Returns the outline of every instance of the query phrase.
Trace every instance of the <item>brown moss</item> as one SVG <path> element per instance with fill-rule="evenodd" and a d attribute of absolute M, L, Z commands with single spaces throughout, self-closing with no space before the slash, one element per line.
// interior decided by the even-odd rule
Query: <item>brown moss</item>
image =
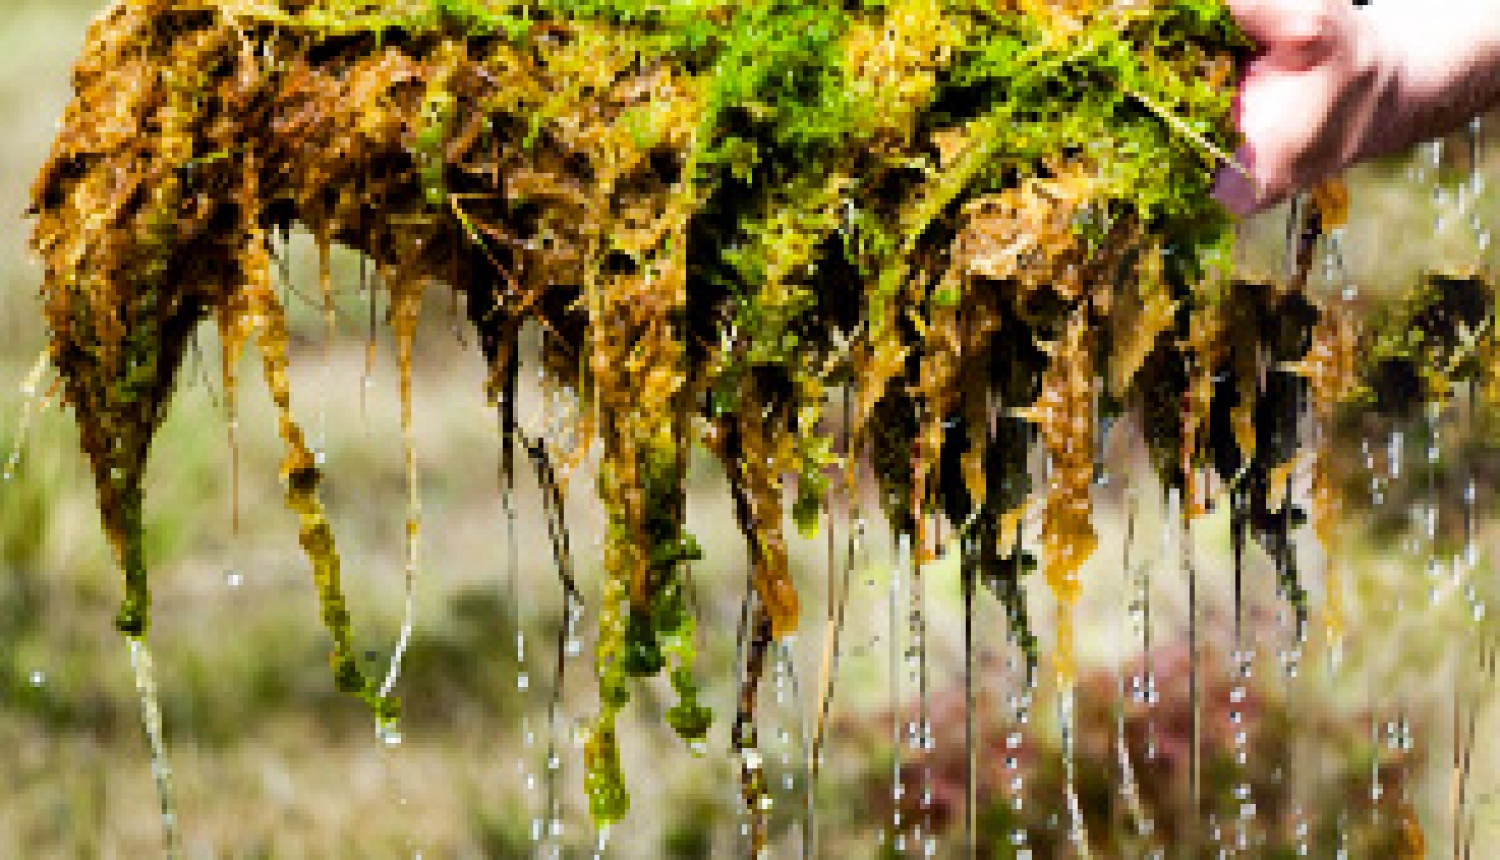
<path fill-rule="evenodd" d="M 1028 505 L 1042 510 L 1042 566 L 1066 613 L 1095 542 L 1090 509 L 1096 423 L 1106 410 L 1140 412 L 1163 480 L 1203 499 L 1197 476 L 1211 467 L 1245 487 L 1256 535 L 1286 554 L 1275 476 L 1296 444 L 1284 433 L 1301 388 L 1260 368 L 1304 358 L 1310 339 L 1346 356 L 1296 312 L 1305 276 L 1283 289 L 1229 282 L 1227 217 L 1209 201 L 1211 150 L 1232 147 L 1225 76 L 1242 41 L 1219 4 L 1202 0 L 1136 3 L 903 1 L 883 6 L 697 3 L 685 12 L 619 0 L 572 14 L 556 3 L 131 0 L 100 13 L 74 75 L 76 95 L 33 193 L 53 354 L 93 466 L 104 523 L 126 575 L 120 628 L 143 637 L 150 618 L 141 519 L 144 464 L 191 330 L 210 316 L 224 335 L 227 403 L 234 409 L 233 359 L 252 337 L 259 342 L 288 453 L 282 469 L 332 639 L 338 684 L 392 710 L 356 664 L 333 538 L 317 495 L 319 470 L 290 411 L 284 314 L 270 288 L 268 236 L 295 225 L 366 255 L 384 272 L 402 372 L 403 423 L 409 426 L 416 312 L 429 280 L 464 294 L 490 371 L 488 392 L 500 415 L 503 481 L 514 472 L 516 334 L 528 319 L 541 325 L 552 383 L 579 395 L 572 457 L 602 443 L 598 491 L 609 515 L 596 668 L 604 706 L 588 748 L 592 809 L 603 821 L 623 816 L 626 799 L 612 733 L 633 677 L 688 663 L 691 629 L 680 622 L 682 567 L 697 551 L 683 524 L 687 451 L 698 440 L 718 455 L 731 482 L 751 561 L 756 642 L 794 632 L 801 610 L 783 535 L 785 481 L 798 480 L 797 521 L 812 528 L 834 457 L 823 423 L 828 389 L 853 384 L 853 455 L 871 457 L 892 523 L 930 560 L 938 545 L 927 524 L 938 511 L 988 543 L 975 554 L 1032 650 L 1018 589 L 1027 556 L 1016 535 Z M 1312 356 L 1318 410 L 1359 394 L 1351 366 Z M 745 679 L 735 742 L 748 750 L 762 652 Z M 1050 480 L 1033 494 L 1025 467 L 1032 436 L 1029 420 L 1051 460 Z M 706 729 L 690 685 L 675 677 L 685 738 Z M 408 575 L 415 575 L 419 511 L 409 437 Z M 1493 380 L 1493 334 L 1472 350 Z M 747 802 L 763 790 L 745 773 Z M 1058 664 L 1071 675 L 1066 634 Z"/>

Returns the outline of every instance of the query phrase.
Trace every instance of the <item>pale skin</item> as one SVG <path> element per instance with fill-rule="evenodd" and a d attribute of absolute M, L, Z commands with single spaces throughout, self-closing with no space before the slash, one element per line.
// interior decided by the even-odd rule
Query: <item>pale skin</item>
<path fill-rule="evenodd" d="M 1363 160 L 1399 152 L 1419 142 L 1459 129 L 1480 113 L 1500 107 L 1500 0 L 1372 0 L 1371 6 L 1355 7 L 1347 0 L 1225 0 L 1232 13 L 1259 50 L 1243 69 L 1236 105 L 1236 121 L 1245 141 L 1235 155 L 1245 174 L 1230 166 L 1220 168 L 1214 196 L 1235 214 L 1250 215 L 1274 205 L 1290 195 Z"/>

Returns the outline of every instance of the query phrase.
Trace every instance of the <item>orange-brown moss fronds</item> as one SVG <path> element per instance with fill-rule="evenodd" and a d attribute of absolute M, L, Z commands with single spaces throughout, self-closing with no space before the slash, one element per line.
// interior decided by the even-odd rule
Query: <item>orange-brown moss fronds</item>
<path fill-rule="evenodd" d="M 779 476 L 788 464 L 784 453 L 770 449 L 766 423 L 752 414 L 727 418 L 710 428 L 705 443 L 718 455 L 730 480 L 735 504 L 735 516 L 748 545 L 752 586 L 771 627 L 772 641 L 778 641 L 797 630 L 800 612 L 800 601 L 790 575 L 783 525 L 782 483 Z M 754 396 L 754 388 L 742 391 L 744 395 Z"/>
<path fill-rule="evenodd" d="M 1298 364 L 1297 371 L 1309 380 L 1311 408 L 1317 427 L 1317 437 L 1314 442 L 1313 478 L 1311 492 L 1311 522 L 1324 553 L 1325 606 L 1324 615 L 1328 645 L 1337 649 L 1343 633 L 1342 590 L 1338 574 L 1342 543 L 1340 532 L 1344 509 L 1340 484 L 1334 472 L 1335 445 L 1340 444 L 1333 431 L 1337 410 L 1356 393 L 1359 383 L 1358 371 L 1360 340 L 1358 323 L 1347 309 L 1337 308 L 1325 311 L 1313 331 L 1312 344 L 1307 357 Z"/>
<path fill-rule="evenodd" d="M 356 693 L 365 698 L 384 725 L 398 716 L 398 702 L 379 693 L 373 683 L 359 669 L 349 615 L 341 584 L 340 562 L 331 528 L 318 493 L 321 471 L 300 427 L 293 417 L 288 369 L 288 337 L 285 312 L 269 285 L 269 259 L 261 238 L 250 241 L 245 258 L 248 281 L 245 292 L 248 323 L 259 344 L 267 385 L 278 412 L 279 431 L 287 450 L 280 470 L 288 506 L 298 517 L 299 540 L 310 561 L 321 608 L 322 619 L 334 643 L 330 658 L 337 686 L 343 692 Z"/>
<path fill-rule="evenodd" d="M 1074 678 L 1071 613 L 1080 593 L 1079 571 L 1098 545 L 1092 522 L 1090 493 L 1094 476 L 1095 388 L 1093 338 L 1086 308 L 1080 308 L 1070 315 L 1060 336 L 1050 347 L 1051 362 L 1043 376 L 1041 395 L 1025 416 L 1037 424 L 1049 460 L 1042 526 L 1042 569 L 1058 602 L 1056 672 L 1065 687 Z"/>
<path fill-rule="evenodd" d="M 105 530 L 125 573 L 125 598 L 116 623 L 129 635 L 143 637 L 149 624 L 149 597 L 142 543 L 142 483 L 151 440 L 162 418 L 186 344 L 223 274 L 204 261 L 177 258 L 176 249 L 197 237 L 207 226 L 218 205 L 193 196 L 190 181 L 176 168 L 190 157 L 195 135 L 203 120 L 196 110 L 210 74 L 209 61 L 224 45 L 222 33 L 206 32 L 181 40 L 156 30 L 149 10 L 120 9 L 109 12 L 93 25 L 89 47 L 74 73 L 76 87 L 94 92 L 95 99 L 71 104 L 51 161 L 37 181 L 35 245 L 47 266 L 46 310 L 52 333 L 52 360 L 64 377 L 65 395 L 79 417 L 83 446 L 92 462 Z M 167 45 L 171 60 L 159 64 L 151 54 Z M 118 87 L 115 74 L 133 80 L 134 86 Z M 104 38 L 111 28 L 127 38 Z"/>
<path fill-rule="evenodd" d="M 794 475 L 798 528 L 815 528 L 834 454 L 822 422 L 829 385 L 853 379 L 852 451 L 871 450 L 891 518 L 929 554 L 926 527 L 938 510 L 975 525 L 988 547 L 981 555 L 1023 641 L 1027 638 L 1019 581 L 1028 557 L 1017 543 L 1031 439 L 1015 408 L 1067 410 L 1040 422 L 1058 484 L 1043 495 L 1049 580 L 1070 603 L 1092 533 L 1087 526 L 1097 374 L 1116 353 L 1136 296 L 1148 298 L 1110 389 L 1124 403 L 1143 385 L 1171 388 L 1183 312 L 1201 301 L 1193 271 L 1228 226 L 1209 201 L 1203 147 L 1231 147 L 1227 93 L 1199 85 L 1241 42 L 1225 13 L 1192 0 L 1158 0 L 1132 9 L 1092 2 L 905 0 L 878 8 L 799 1 L 738 6 L 715 0 L 674 4 L 385 0 L 134 0 L 109 7 L 92 29 L 75 77 L 77 96 L 34 193 L 54 355 L 94 464 L 102 510 L 128 579 L 124 628 L 144 631 L 146 599 L 140 544 L 140 473 L 187 334 L 203 315 L 220 322 L 232 410 L 234 358 L 252 333 L 259 337 L 288 452 L 284 470 L 334 644 L 340 686 L 388 707 L 355 666 L 333 542 L 316 489 L 320 470 L 290 413 L 284 314 L 269 290 L 265 236 L 302 225 L 318 240 L 325 324 L 331 307 L 328 256 L 332 242 L 365 254 L 384 275 L 399 363 L 408 484 L 407 573 L 416 574 L 418 505 L 411 428 L 419 290 L 439 279 L 466 297 L 499 409 L 503 486 L 514 478 L 518 332 L 535 320 L 554 392 L 574 394 L 573 456 L 603 443 L 598 489 L 609 519 L 596 669 L 603 703 L 589 753 L 591 807 L 602 822 L 622 816 L 628 800 L 612 739 L 630 680 L 670 669 L 680 700 L 667 719 L 690 742 L 708 730 L 690 670 L 694 625 L 683 604 L 684 567 L 699 551 L 683 525 L 689 440 L 704 427 L 730 478 L 768 642 L 795 631 L 800 607 L 783 532 L 783 486 Z M 1049 362 L 1035 342 L 1058 342 Z"/>
<path fill-rule="evenodd" d="M 1183 406 L 1181 463 L 1183 469 L 1184 513 L 1189 520 L 1207 512 L 1210 503 L 1205 462 L 1207 453 L 1208 429 L 1214 397 L 1215 379 L 1224 351 L 1225 332 L 1224 301 L 1212 301 L 1194 309 L 1189 316 L 1189 332 L 1184 347 L 1186 353 L 1188 380 Z"/>

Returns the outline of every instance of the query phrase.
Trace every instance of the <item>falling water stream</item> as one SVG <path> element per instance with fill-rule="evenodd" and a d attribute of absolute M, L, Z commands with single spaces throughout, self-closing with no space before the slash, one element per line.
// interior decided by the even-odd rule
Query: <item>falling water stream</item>
<path fill-rule="evenodd" d="M 53 399 L 51 390 L 42 396 L 41 384 L 50 367 L 49 353 L 43 352 L 23 381 L 20 387 L 23 403 L 12 449 L 0 467 L 0 481 L 8 482 L 13 480 L 20 465 L 32 424 L 36 416 L 46 411 Z"/>
<path fill-rule="evenodd" d="M 143 722 L 150 748 L 152 772 L 156 787 L 165 842 L 166 855 L 171 859 L 179 856 L 181 847 L 174 779 L 166 751 L 154 664 L 150 651 L 141 637 L 129 637 L 127 641 L 138 695 L 141 703 Z"/>
<path fill-rule="evenodd" d="M 405 470 L 406 500 L 406 516 L 403 530 L 405 553 L 402 618 L 400 632 L 378 695 L 383 698 L 390 696 L 399 679 L 405 654 L 410 643 L 414 620 L 415 585 L 419 570 L 419 554 L 421 535 L 421 501 L 413 417 L 413 350 L 425 284 L 418 280 L 403 284 L 395 293 L 391 310 L 391 322 L 397 342 L 400 400 L 400 419 Z M 384 736 L 391 731 L 390 721 L 382 721 L 376 730 Z"/>

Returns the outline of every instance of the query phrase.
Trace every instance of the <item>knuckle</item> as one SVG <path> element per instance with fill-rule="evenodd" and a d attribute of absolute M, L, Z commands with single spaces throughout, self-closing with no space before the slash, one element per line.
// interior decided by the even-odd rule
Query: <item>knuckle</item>
<path fill-rule="evenodd" d="M 1325 6 L 1310 6 L 1302 5 L 1289 11 L 1283 20 L 1282 40 L 1285 45 L 1296 50 L 1315 53 L 1330 47 L 1336 42 L 1340 29 L 1340 19 L 1333 9 Z"/>

